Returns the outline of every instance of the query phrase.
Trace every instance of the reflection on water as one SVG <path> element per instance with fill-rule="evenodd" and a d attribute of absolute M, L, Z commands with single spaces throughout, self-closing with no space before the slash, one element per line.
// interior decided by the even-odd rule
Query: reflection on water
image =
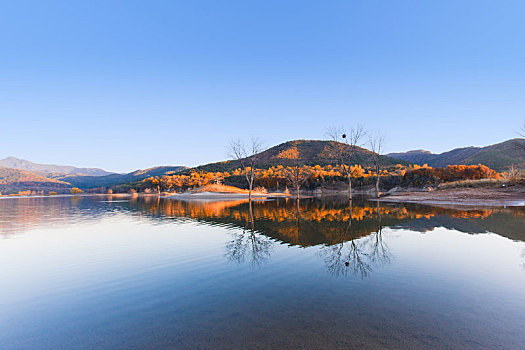
<path fill-rule="evenodd" d="M 263 348 L 296 347 L 329 348 L 369 347 L 386 348 L 426 347 L 441 348 L 473 348 L 486 347 L 525 348 L 521 329 L 525 324 L 525 210 L 521 208 L 460 209 L 336 199 L 328 200 L 304 199 L 299 202 L 283 199 L 267 201 L 177 201 L 155 197 L 82 196 L 78 197 L 0 198 L 0 278 L 3 282 L 0 301 L 0 348 L 133 348 L 156 347 L 187 348 Z"/>
<path fill-rule="evenodd" d="M 270 253 L 273 243 L 273 242 L 268 236 L 256 232 L 255 227 L 255 220 L 253 214 L 253 203 L 249 201 L 248 217 L 242 231 L 234 231 L 232 234 L 232 240 L 226 244 L 227 251 L 226 255 L 229 260 L 239 263 L 243 263 L 247 260 L 249 260 L 252 267 L 259 266 L 270 257 Z"/>
<path fill-rule="evenodd" d="M 155 224 L 189 220 L 196 223 L 240 229 L 231 231 L 231 240 L 227 242 L 225 256 L 232 262 L 247 263 L 253 267 L 259 266 L 270 258 L 273 244 L 277 242 L 299 247 L 321 246 L 318 252 L 330 273 L 335 276 L 352 274 L 364 278 L 376 268 L 388 263 L 392 257 L 383 233 L 383 228 L 404 229 L 420 232 L 428 232 L 440 227 L 471 234 L 492 233 L 514 240 L 525 241 L 525 210 L 521 208 L 504 208 L 461 209 L 425 206 L 410 204 L 386 204 L 361 200 L 347 201 L 341 198 L 327 200 L 307 199 L 298 202 L 287 199 L 249 202 L 245 200 L 221 201 L 178 201 L 156 197 L 85 196 L 81 197 L 58 197 L 54 198 L 38 197 L 0 200 L 0 233 L 5 238 L 38 227 L 75 225 L 84 222 L 95 221 L 105 216 L 123 213 L 139 220 L 148 220 Z"/>
<path fill-rule="evenodd" d="M 370 272 L 376 267 L 380 267 L 390 262 L 391 254 L 386 243 L 383 238 L 382 228 L 381 225 L 377 231 L 372 233 L 364 239 L 351 238 L 348 242 L 343 239 L 349 235 L 346 231 L 341 236 L 341 241 L 338 243 L 326 245 L 320 249 L 320 254 L 323 258 L 328 270 L 331 275 L 337 276 L 341 275 L 346 276 L 349 272 L 362 278 L 367 277 Z M 348 228 L 352 227 L 350 220 Z"/>
<path fill-rule="evenodd" d="M 228 226 L 256 230 L 272 238 L 292 245 L 307 246 L 336 243 L 343 240 L 366 236 L 379 230 L 383 227 L 404 228 L 421 232 L 430 231 L 437 227 L 442 227 L 468 233 L 481 233 L 492 232 L 513 240 L 525 241 L 525 209 L 518 207 L 505 208 L 459 209 L 417 205 L 413 204 L 389 204 L 354 200 L 351 204 L 341 199 L 322 200 L 308 199 L 301 200 L 298 206 L 294 200 L 282 199 L 266 201 L 253 201 L 250 206 L 247 200 L 227 201 L 178 201 L 154 197 L 132 197 L 124 200 L 118 196 L 113 201 L 111 196 L 57 197 L 10 198 L 0 199 L 0 232 L 4 237 L 51 224 L 56 225 L 72 225 L 82 221 L 92 221 L 104 216 L 121 213 L 159 223 L 186 219 L 211 225 Z"/>

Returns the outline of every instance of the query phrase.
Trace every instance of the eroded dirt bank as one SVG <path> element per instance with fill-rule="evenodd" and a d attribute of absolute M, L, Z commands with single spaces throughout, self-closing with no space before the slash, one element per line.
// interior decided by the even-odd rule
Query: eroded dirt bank
<path fill-rule="evenodd" d="M 474 206 L 525 206 L 525 188 L 500 189 L 488 188 L 469 188 L 465 189 L 454 189 L 438 190 L 426 192 L 414 192 L 408 191 L 400 192 L 380 198 L 379 200 L 385 202 L 400 202 L 424 204 L 445 205 Z"/>

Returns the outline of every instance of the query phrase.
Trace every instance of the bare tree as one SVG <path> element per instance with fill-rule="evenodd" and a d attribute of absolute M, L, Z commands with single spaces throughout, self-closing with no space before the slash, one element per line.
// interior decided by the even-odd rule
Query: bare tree
<path fill-rule="evenodd" d="M 362 139 L 366 133 L 363 125 L 358 124 L 354 127 L 353 127 L 347 132 L 344 127 L 332 127 L 327 130 L 326 134 L 334 143 L 332 151 L 334 156 L 342 167 L 345 174 L 346 174 L 348 182 L 348 194 L 350 201 L 352 198 L 352 171 L 351 167 L 354 162 L 355 164 L 355 156 L 361 144 Z"/>
<path fill-rule="evenodd" d="M 306 181 L 310 177 L 310 172 L 306 168 L 296 164 L 296 165 L 289 167 L 284 168 L 284 172 L 287 179 L 290 183 L 296 190 L 296 197 L 298 201 L 300 197 L 300 188 Z"/>
<path fill-rule="evenodd" d="M 228 149 L 230 158 L 237 160 L 240 164 L 241 170 L 245 177 L 248 184 L 249 192 L 249 200 L 251 201 L 252 192 L 253 188 L 253 184 L 256 176 L 256 167 L 258 159 L 259 154 L 263 149 L 263 144 L 261 140 L 257 138 L 253 138 L 248 146 L 240 140 L 230 142 Z"/>
<path fill-rule="evenodd" d="M 372 135 L 370 135 L 369 139 L 369 143 L 370 149 L 372 153 L 373 166 L 376 173 L 376 182 L 375 186 L 377 198 L 381 197 L 380 196 L 379 185 L 380 181 L 381 161 L 381 157 L 384 152 L 384 148 L 385 138 L 384 134 L 380 133 L 381 132 L 377 132 Z"/>
<path fill-rule="evenodd" d="M 524 121 L 522 126 L 519 131 L 518 134 L 522 139 L 525 139 L 525 121 Z M 525 140 L 521 140 L 517 142 L 519 149 L 525 150 Z"/>

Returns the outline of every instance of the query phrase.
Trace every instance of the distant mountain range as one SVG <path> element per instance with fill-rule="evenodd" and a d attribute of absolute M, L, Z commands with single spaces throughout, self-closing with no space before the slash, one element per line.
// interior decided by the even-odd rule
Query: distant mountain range
<path fill-rule="evenodd" d="M 31 162 L 27 160 L 21 159 L 14 157 L 8 157 L 0 160 L 0 166 L 5 167 L 29 171 L 31 172 L 47 174 L 57 174 L 80 175 L 102 176 L 107 175 L 114 174 L 104 170 L 96 168 L 79 168 L 71 166 L 67 166 L 50 164 L 39 164 Z"/>
<path fill-rule="evenodd" d="M 112 174 L 104 176 L 67 175 L 58 177 L 56 179 L 72 184 L 73 186 L 85 189 L 89 189 L 101 187 L 112 187 L 112 186 L 128 184 L 134 182 L 140 181 L 149 177 L 156 176 L 169 175 L 188 169 L 188 167 L 182 166 L 160 166 L 142 170 L 138 170 L 125 174 Z"/>
<path fill-rule="evenodd" d="M 410 162 L 411 163 L 421 165 L 427 164 L 432 167 L 444 167 L 448 165 L 473 165 L 482 164 L 498 171 L 503 171 L 514 165 L 525 169 L 525 139 L 513 139 L 504 142 L 484 147 L 471 147 L 459 148 L 439 154 L 434 154 L 428 151 L 422 150 L 415 150 L 402 153 L 390 153 L 388 156 Z"/>
<path fill-rule="evenodd" d="M 137 170 L 129 173 L 123 174 L 110 173 L 100 169 L 92 168 L 78 168 L 69 166 L 38 164 L 13 157 L 9 157 L 0 161 L 0 194 L 18 193 L 20 191 L 43 191 L 47 193 L 51 191 L 59 193 L 69 193 L 72 187 L 77 187 L 86 190 L 97 188 L 108 188 L 119 185 L 123 185 L 139 181 L 152 176 L 159 176 L 172 174 L 189 168 L 182 166 L 160 166 L 142 170 Z M 32 171 L 20 168 L 37 169 Z M 10 167 L 1 165 L 7 163 Z M 98 174 L 96 175 L 85 175 L 87 174 Z"/>

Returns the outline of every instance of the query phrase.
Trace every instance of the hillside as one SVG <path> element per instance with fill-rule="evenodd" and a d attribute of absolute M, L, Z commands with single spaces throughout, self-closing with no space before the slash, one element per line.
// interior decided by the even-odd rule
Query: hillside
<path fill-rule="evenodd" d="M 27 160 L 21 159 L 14 157 L 8 157 L 0 160 L 0 166 L 5 167 L 29 171 L 31 172 L 42 173 L 45 175 L 46 173 L 53 174 L 83 175 L 99 176 L 103 176 L 113 174 L 104 170 L 96 168 L 79 168 L 71 166 L 58 165 L 50 164 L 39 164 L 31 162 Z"/>
<path fill-rule="evenodd" d="M 434 154 L 430 152 L 421 150 L 412 151 L 401 153 L 394 153 L 388 154 L 388 156 L 420 165 L 427 164 L 433 167 L 443 167 L 455 164 L 471 165 L 482 164 L 498 171 L 503 171 L 512 165 L 516 165 L 525 169 L 525 140 L 521 139 L 513 139 L 501 143 L 484 147 L 471 147 L 459 148 L 439 154 Z"/>
<path fill-rule="evenodd" d="M 187 169 L 187 167 L 181 166 L 160 166 L 142 170 L 138 170 L 125 174 L 114 174 L 102 176 L 65 175 L 58 178 L 60 180 L 71 184 L 76 187 L 84 189 L 89 189 L 103 187 L 109 187 L 127 184 L 145 179 L 152 176 L 170 175 L 181 171 Z"/>
<path fill-rule="evenodd" d="M 50 191 L 61 193 L 68 193 L 72 186 L 65 182 L 45 177 L 28 171 L 4 167 L 0 167 L 0 193 L 5 194 L 17 193 L 20 191 L 43 191 L 46 193 Z"/>
<path fill-rule="evenodd" d="M 307 165 L 325 165 L 334 164 L 334 160 L 331 156 L 331 151 L 336 144 L 334 141 L 310 140 L 296 140 L 286 142 L 270 148 L 260 153 L 259 152 L 257 167 L 266 169 L 270 167 L 279 165 L 288 166 L 296 164 Z M 229 171 L 239 167 L 239 162 L 232 160 L 202 165 L 195 168 L 192 170 L 207 171 Z M 364 166 L 368 166 L 372 164 L 372 152 L 363 148 L 357 147 L 357 151 L 355 157 L 355 164 L 359 164 Z M 391 158 L 386 156 L 381 156 L 382 165 L 409 164 L 405 161 Z M 346 148 L 351 146 L 344 145 Z"/>

